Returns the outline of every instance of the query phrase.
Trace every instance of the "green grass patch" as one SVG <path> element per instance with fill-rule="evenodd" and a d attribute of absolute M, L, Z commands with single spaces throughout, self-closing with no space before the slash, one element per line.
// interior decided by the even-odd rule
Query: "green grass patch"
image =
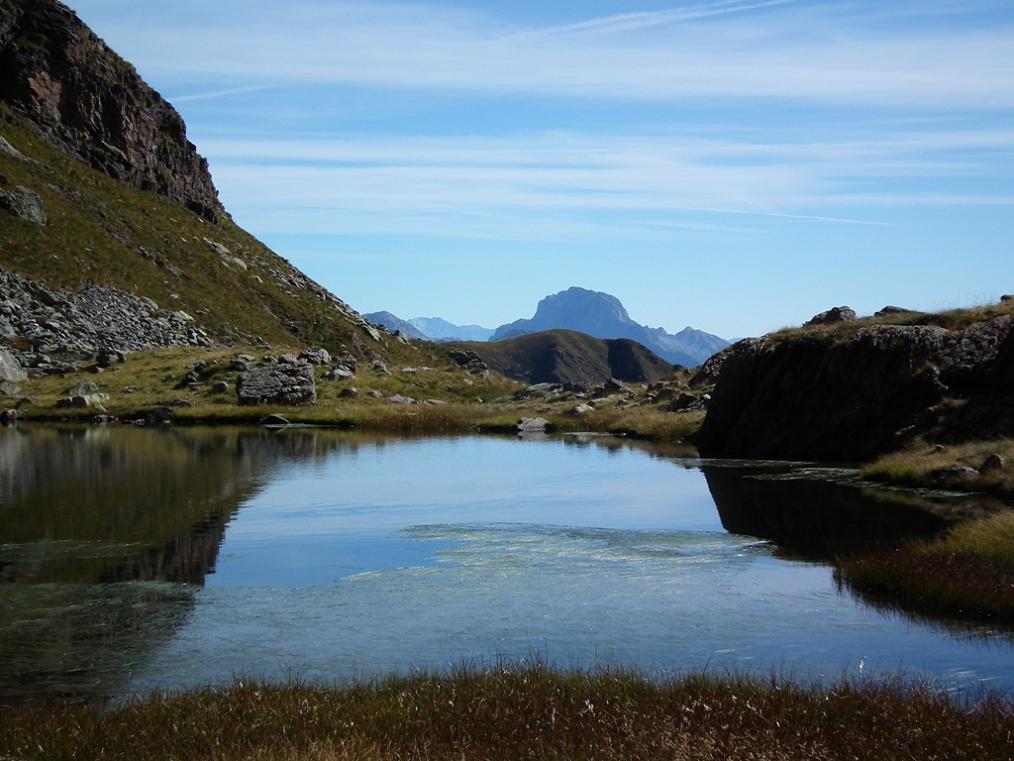
<path fill-rule="evenodd" d="M 1014 715 L 1010 703 L 993 697 L 965 705 L 929 689 L 896 683 L 843 683 L 828 689 L 733 678 L 691 677 L 658 684 L 628 672 L 557 672 L 540 667 L 481 669 L 462 669 L 447 676 L 419 675 L 339 688 L 250 684 L 139 701 L 110 712 L 79 706 L 14 706 L 0 712 L 0 756 L 21 759 L 216 759 L 223 761 L 262 759 L 592 759 L 900 759 L 1008 759 L 1014 730 Z"/>
<path fill-rule="evenodd" d="M 902 451 L 890 453 L 863 467 L 863 476 L 869 480 L 911 486 L 945 486 L 976 491 L 987 491 L 1010 494 L 1014 492 L 1014 440 L 998 439 L 934 446 L 921 441 Z M 994 469 L 982 469 L 988 458 L 994 454 L 1002 457 L 1003 465 Z M 975 473 L 957 470 L 970 467 Z"/>

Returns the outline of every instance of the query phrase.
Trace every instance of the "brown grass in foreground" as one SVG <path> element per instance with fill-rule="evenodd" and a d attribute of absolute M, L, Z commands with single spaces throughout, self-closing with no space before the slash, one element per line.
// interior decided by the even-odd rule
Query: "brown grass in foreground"
<path fill-rule="evenodd" d="M 932 690 L 899 684 L 843 684 L 827 690 L 730 678 L 691 677 L 659 686 L 631 673 L 559 673 L 537 667 L 461 672 L 442 677 L 422 675 L 339 689 L 240 684 L 226 691 L 206 691 L 147 700 L 107 713 L 80 706 L 8 708 L 0 713 L 0 759 L 210 759 L 231 760 L 308 759 L 315 761 L 358 759 L 972 759 L 1010 759 L 1014 741 L 1014 706 L 996 697 L 964 705 Z"/>
<path fill-rule="evenodd" d="M 927 543 L 916 543 L 841 561 L 836 572 L 838 580 L 885 603 L 928 614 L 949 615 L 1014 622 L 1014 511 L 1006 511 L 984 519 L 959 524 L 944 539 Z"/>

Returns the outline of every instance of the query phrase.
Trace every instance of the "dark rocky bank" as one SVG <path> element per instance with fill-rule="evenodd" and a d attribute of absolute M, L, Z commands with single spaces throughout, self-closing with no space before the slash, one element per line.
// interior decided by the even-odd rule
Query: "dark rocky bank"
<path fill-rule="evenodd" d="M 741 341 L 723 354 L 708 413 L 696 442 L 705 456 L 853 461 L 868 460 L 923 436 L 939 441 L 981 439 L 1011 435 L 1014 430 L 1014 314 L 1004 305 L 994 310 L 983 310 L 976 320 L 956 330 L 930 324 L 880 324 L 853 322 L 846 314 L 847 330 L 820 328 Z"/>

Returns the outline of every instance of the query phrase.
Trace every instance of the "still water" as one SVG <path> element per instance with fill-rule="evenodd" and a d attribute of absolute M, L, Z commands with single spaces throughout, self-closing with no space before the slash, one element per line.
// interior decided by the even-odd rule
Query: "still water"
<path fill-rule="evenodd" d="M 689 671 L 784 674 L 808 681 L 903 673 L 954 690 L 1014 692 L 1014 638 L 1010 630 L 916 618 L 869 603 L 836 583 L 827 555 L 854 547 L 939 531 L 964 508 L 960 502 L 862 490 L 849 472 L 765 463 L 705 462 L 611 438 L 388 438 L 310 429 L 284 431 L 35 428 L 0 431 L 0 699 L 47 697 L 97 699 L 230 682 L 242 677 L 339 681 L 394 672 L 537 659 L 562 667 L 632 666 L 659 677 Z"/>

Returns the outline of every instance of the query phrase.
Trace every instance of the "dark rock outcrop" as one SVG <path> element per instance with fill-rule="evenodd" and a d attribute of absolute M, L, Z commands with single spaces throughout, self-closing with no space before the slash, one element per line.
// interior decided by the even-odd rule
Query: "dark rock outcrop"
<path fill-rule="evenodd" d="M 284 361 L 255 368 L 241 374 L 237 382 L 237 398 L 240 405 L 275 404 L 290 406 L 310 405 L 316 403 L 316 385 L 313 367 L 304 363 L 291 364 Z"/>
<path fill-rule="evenodd" d="M 935 326 L 871 325 L 843 338 L 812 331 L 786 337 L 776 335 L 742 341 L 734 346 L 724 360 L 697 443 L 704 455 L 795 459 L 856 460 L 871 458 L 899 446 L 919 434 L 930 434 L 944 439 L 1009 435 L 1014 427 L 1014 316 L 1000 315 L 953 331 Z"/>
<path fill-rule="evenodd" d="M 49 142 L 134 188 L 154 191 L 173 199 L 211 220 L 223 211 L 206 162 L 187 139 L 184 122 L 175 109 L 141 79 L 133 67 L 105 45 L 70 9 L 55 0 L 5 0 L 0 6 L 0 98 L 32 122 Z"/>

